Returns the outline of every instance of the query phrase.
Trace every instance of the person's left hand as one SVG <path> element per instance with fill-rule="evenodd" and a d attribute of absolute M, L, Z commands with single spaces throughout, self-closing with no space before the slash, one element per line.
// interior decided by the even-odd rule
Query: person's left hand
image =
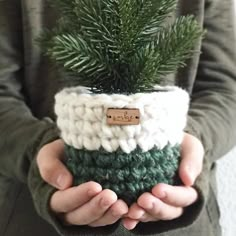
<path fill-rule="evenodd" d="M 181 145 L 181 161 L 179 169 L 179 174 L 184 186 L 173 186 L 165 184 L 158 184 L 152 189 L 151 193 L 146 192 L 139 197 L 136 203 L 131 206 L 127 215 L 123 220 L 123 226 L 129 230 L 134 229 L 139 222 L 145 222 L 163 220 L 171 220 L 180 217 L 183 213 L 185 207 L 189 206 L 195 202 L 198 198 L 198 194 L 196 190 L 192 187 L 197 177 L 201 173 L 204 153 L 204 148 L 200 141 L 192 135 L 185 133 L 183 141 Z"/>

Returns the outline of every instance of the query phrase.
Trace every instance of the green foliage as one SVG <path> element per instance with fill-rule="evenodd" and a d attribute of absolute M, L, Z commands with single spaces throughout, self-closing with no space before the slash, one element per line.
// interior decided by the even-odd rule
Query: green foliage
<path fill-rule="evenodd" d="M 199 38 L 202 36 L 202 32 L 196 21 L 191 16 L 181 17 L 174 22 L 168 23 L 170 15 L 175 12 L 176 0 L 51 0 L 53 6 L 58 8 L 61 13 L 61 17 L 58 21 L 56 27 L 50 31 L 44 33 L 39 40 L 46 49 L 47 54 L 60 65 L 62 65 L 69 76 L 67 77 L 77 80 L 77 84 L 86 86 L 97 92 L 114 93 L 131 93 L 140 92 L 152 89 L 153 85 L 160 83 L 160 79 L 168 74 L 176 71 L 179 67 L 184 66 L 184 62 L 192 55 L 194 46 Z"/>

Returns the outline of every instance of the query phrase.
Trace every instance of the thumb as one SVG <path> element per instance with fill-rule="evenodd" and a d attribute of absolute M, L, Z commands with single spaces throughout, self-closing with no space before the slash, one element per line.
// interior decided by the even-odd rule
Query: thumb
<path fill-rule="evenodd" d="M 44 181 L 58 189 L 63 190 L 71 186 L 72 184 L 72 176 L 71 174 L 61 160 L 64 156 L 64 145 L 62 141 L 63 140 L 56 140 L 42 147 L 38 153 L 37 158 L 37 162 L 40 174 Z"/>
<path fill-rule="evenodd" d="M 204 149 L 202 144 L 199 139 L 198 139 L 192 135 L 185 133 L 183 141 L 181 145 L 181 161 L 179 169 L 179 174 L 182 181 L 186 186 L 192 186 L 194 183 L 199 174 L 201 173 L 202 169 L 203 160 L 204 154 Z"/>

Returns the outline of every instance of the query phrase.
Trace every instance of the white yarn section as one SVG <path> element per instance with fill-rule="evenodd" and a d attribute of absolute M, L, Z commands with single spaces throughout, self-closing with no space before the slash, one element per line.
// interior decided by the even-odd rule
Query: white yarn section
<path fill-rule="evenodd" d="M 187 92 L 177 87 L 162 87 L 166 90 L 148 93 L 140 93 L 129 95 L 113 94 L 109 95 L 105 94 L 92 94 L 83 87 L 66 88 L 55 95 L 55 112 L 57 116 L 57 124 L 61 131 L 61 136 L 67 144 L 77 149 L 98 150 L 102 147 L 109 152 L 114 152 L 120 147 L 125 153 L 129 153 L 139 146 L 144 152 L 156 147 L 161 150 L 168 144 L 173 146 L 181 143 L 183 136 L 183 130 L 185 126 L 189 104 L 189 96 Z M 140 125 L 128 125 L 122 126 L 117 125 L 111 126 L 106 123 L 106 113 L 108 108 L 138 108 L 140 111 Z"/>

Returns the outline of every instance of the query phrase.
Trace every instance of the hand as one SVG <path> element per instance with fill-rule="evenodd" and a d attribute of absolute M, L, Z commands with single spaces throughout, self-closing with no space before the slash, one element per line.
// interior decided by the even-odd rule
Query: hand
<path fill-rule="evenodd" d="M 114 223 L 118 220 L 125 214 L 128 212 L 128 208 L 126 204 L 121 200 L 117 200 L 117 195 L 112 191 L 107 189 L 102 191 L 102 187 L 97 183 L 93 182 L 87 182 L 76 187 L 68 188 L 70 189 L 55 192 L 52 197 L 50 203 L 51 209 L 58 214 L 63 221 L 67 224 L 72 225 L 88 225 L 93 227 L 109 225 Z"/>
<path fill-rule="evenodd" d="M 125 214 L 128 212 L 128 206 L 121 200 L 117 200 L 116 194 L 110 190 L 102 190 L 102 187 L 98 183 L 92 182 L 88 182 L 75 187 L 71 187 L 72 183 L 72 177 L 70 173 L 66 168 L 61 161 L 64 157 L 64 145 L 62 140 L 57 140 L 44 146 L 39 152 L 37 156 L 37 162 L 41 176 L 48 183 L 58 189 L 52 196 L 50 202 L 50 206 L 53 212 L 55 212 L 65 224 L 80 225 L 88 225 L 93 227 L 109 225 L 114 223 L 118 220 Z"/>
<path fill-rule="evenodd" d="M 72 176 L 71 174 L 64 165 L 62 161 L 65 157 L 64 152 L 64 145 L 63 140 L 59 139 L 57 140 L 52 142 L 46 145 L 45 145 L 40 149 L 36 158 L 37 163 L 41 177 L 49 184 L 58 189 L 63 190 L 70 187 L 72 184 Z"/>
<path fill-rule="evenodd" d="M 181 179 L 185 186 L 172 186 L 165 184 L 158 184 L 152 189 L 151 193 L 144 193 L 138 198 L 137 203 L 134 203 L 130 208 L 128 213 L 123 220 L 123 226 L 129 230 L 134 229 L 139 222 L 145 222 L 163 220 L 171 220 L 179 217 L 183 214 L 184 208 L 191 205 L 197 200 L 198 196 L 197 192 L 192 186 L 200 173 L 201 173 L 204 153 L 203 147 L 200 141 L 192 135 L 185 133 L 183 141 L 181 147 L 181 161 L 179 169 L 179 174 Z"/>

